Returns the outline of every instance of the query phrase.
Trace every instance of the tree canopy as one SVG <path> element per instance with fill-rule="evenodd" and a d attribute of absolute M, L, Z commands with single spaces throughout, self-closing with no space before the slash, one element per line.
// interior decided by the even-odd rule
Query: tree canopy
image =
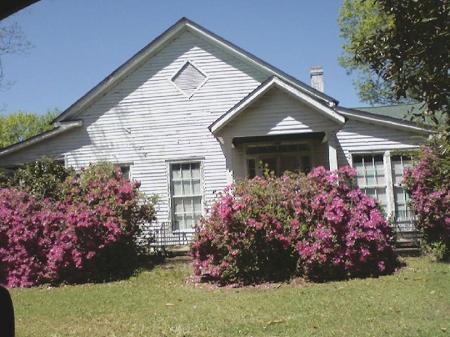
<path fill-rule="evenodd" d="M 42 115 L 24 112 L 19 112 L 4 116 L 0 116 L 0 149 L 10 145 L 27 139 L 40 133 L 51 129 L 53 126 L 49 123 L 57 116 L 57 111 L 50 111 Z"/>
<path fill-rule="evenodd" d="M 30 48 L 31 44 L 27 41 L 23 32 L 20 26 L 16 23 L 4 24 L 0 21 L 0 88 L 6 86 L 5 79 L 4 70 L 2 62 L 3 57 L 9 54 L 15 54 L 24 52 Z"/>
<path fill-rule="evenodd" d="M 343 48 L 344 52 L 339 61 L 349 72 L 356 72 L 358 76 L 355 82 L 361 99 L 371 104 L 400 103 L 407 101 L 423 102 L 427 107 L 420 117 L 430 120 L 436 124 L 444 122 L 449 126 L 450 68 L 450 0 L 344 0 L 339 19 L 341 34 L 345 41 Z"/>

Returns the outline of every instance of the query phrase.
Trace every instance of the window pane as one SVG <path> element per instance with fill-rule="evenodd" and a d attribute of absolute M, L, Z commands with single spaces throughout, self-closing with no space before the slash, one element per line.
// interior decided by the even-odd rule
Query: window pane
<path fill-rule="evenodd" d="M 193 202 L 192 198 L 183 198 L 184 200 L 184 206 L 185 214 L 187 215 L 191 215 L 193 212 Z"/>
<path fill-rule="evenodd" d="M 194 219 L 192 215 L 187 215 L 185 218 L 185 227 L 184 227 L 185 229 L 192 228 L 193 228 L 195 224 Z"/>
<path fill-rule="evenodd" d="M 174 229 L 184 229 L 185 227 L 185 223 L 182 216 L 174 216 Z"/>
<path fill-rule="evenodd" d="M 172 168 L 171 172 L 172 176 L 171 178 L 175 180 L 180 180 L 181 178 L 180 165 L 178 164 L 172 164 Z"/>
<path fill-rule="evenodd" d="M 200 179 L 200 163 L 193 163 L 192 166 L 192 178 L 195 179 Z"/>
<path fill-rule="evenodd" d="M 367 171 L 367 175 L 366 179 L 367 183 L 367 186 L 376 186 L 376 180 L 374 176 L 374 170 L 372 169 L 368 170 Z"/>
<path fill-rule="evenodd" d="M 194 180 L 192 183 L 193 189 L 193 193 L 194 195 L 198 195 L 201 194 L 200 181 L 201 180 Z"/>
<path fill-rule="evenodd" d="M 173 199 L 174 210 L 175 214 L 180 214 L 184 213 L 183 204 L 183 199 L 179 198 L 174 198 L 176 199 Z"/>
<path fill-rule="evenodd" d="M 405 190 L 401 187 L 394 187 L 395 207 L 396 220 L 401 221 L 409 220 L 413 218 L 412 212 L 409 206 L 409 197 Z"/>
<path fill-rule="evenodd" d="M 384 163 L 381 159 L 381 161 L 376 161 L 375 164 L 376 176 L 377 180 L 377 184 L 378 186 L 383 185 L 385 185 L 385 174 Z"/>
<path fill-rule="evenodd" d="M 183 195 L 188 196 L 192 195 L 191 185 L 191 181 L 189 180 L 183 180 Z"/>
<path fill-rule="evenodd" d="M 360 187 L 365 185 L 365 176 L 364 167 L 362 163 L 362 161 L 356 161 L 357 159 L 355 158 L 353 163 L 356 171 L 357 179 L 357 183 Z"/>
<path fill-rule="evenodd" d="M 182 178 L 183 180 L 187 180 L 191 179 L 191 177 L 190 164 L 183 164 L 181 165 L 182 173 Z"/>
<path fill-rule="evenodd" d="M 364 188 L 363 191 L 369 196 L 377 200 L 381 207 L 386 211 L 387 204 L 386 189 L 386 188 L 382 187 L 384 188 Z"/>
<path fill-rule="evenodd" d="M 248 169 L 248 178 L 252 179 L 253 178 L 256 176 L 256 164 L 255 159 L 250 159 L 247 161 Z"/>
<path fill-rule="evenodd" d="M 378 188 L 376 189 L 377 193 L 377 200 L 379 203 L 383 208 L 386 212 L 387 203 L 386 188 Z"/>
<path fill-rule="evenodd" d="M 183 195 L 182 190 L 182 182 L 180 181 L 175 181 L 171 184 L 173 184 L 173 195 L 178 196 L 179 196 Z"/>
<path fill-rule="evenodd" d="M 266 170 L 266 169 L 270 172 L 275 172 L 273 173 L 277 174 L 277 159 L 272 157 L 273 158 L 264 158 L 260 161 L 262 161 L 262 171 L 265 172 Z"/>
<path fill-rule="evenodd" d="M 202 211 L 201 202 L 201 197 L 195 197 L 193 198 L 194 214 L 198 215 L 201 215 Z"/>
<path fill-rule="evenodd" d="M 122 165 L 124 166 L 120 166 L 120 168 L 123 178 L 127 179 L 128 181 L 130 178 L 130 166 Z"/>
<path fill-rule="evenodd" d="M 407 156 L 393 156 L 391 160 L 392 168 L 393 180 L 394 184 L 398 185 L 402 184 L 403 176 L 404 169 L 411 166 L 411 161 L 409 157 Z"/>
<path fill-rule="evenodd" d="M 307 173 L 309 173 L 311 171 L 312 167 L 311 160 L 310 156 L 302 156 L 301 161 L 301 168 L 302 172 Z"/>
<path fill-rule="evenodd" d="M 280 156 L 280 172 L 282 175 L 285 171 L 298 172 L 300 168 L 300 164 L 298 156 L 294 155 L 284 155 Z"/>

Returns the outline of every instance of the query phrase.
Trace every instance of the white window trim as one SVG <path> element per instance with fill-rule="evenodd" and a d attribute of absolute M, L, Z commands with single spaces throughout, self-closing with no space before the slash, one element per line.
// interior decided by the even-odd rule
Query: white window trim
<path fill-rule="evenodd" d="M 351 166 L 354 167 L 354 161 L 353 157 L 360 155 L 369 155 L 373 156 L 378 155 L 383 155 L 384 170 L 386 187 L 386 201 L 387 205 L 386 210 L 386 215 L 387 219 L 393 223 L 395 222 L 395 208 L 396 210 L 394 191 L 394 186 L 392 168 L 392 162 L 391 160 L 393 155 L 391 151 L 400 151 L 398 150 L 370 150 L 366 151 L 351 151 L 349 152 L 351 160 Z M 404 152 L 410 151 L 414 151 L 415 147 L 411 149 L 405 149 Z"/>
<path fill-rule="evenodd" d="M 186 59 L 183 63 L 171 76 L 169 76 L 168 80 L 184 97 L 188 100 L 189 100 L 193 97 L 196 92 L 202 88 L 209 79 L 209 75 L 202 70 L 195 62 L 190 59 Z M 175 76 L 181 71 L 186 64 L 190 64 L 205 77 L 205 78 L 199 86 L 189 95 L 180 88 L 178 87 L 174 81 Z"/>
<path fill-rule="evenodd" d="M 386 209 L 387 217 L 390 220 L 394 220 L 395 216 L 395 204 L 394 191 L 392 177 L 391 153 L 390 151 L 386 151 L 383 156 L 384 165 L 385 173 L 385 178 L 387 189 L 386 189 L 387 211 Z"/>
<path fill-rule="evenodd" d="M 172 196 L 171 185 L 171 165 L 174 164 L 192 163 L 199 162 L 200 164 L 200 175 L 201 201 L 201 215 L 204 216 L 206 211 L 205 204 L 205 197 L 204 174 L 204 157 L 194 157 L 190 158 L 176 159 L 170 160 L 166 160 L 166 167 L 168 202 L 168 220 L 172 233 L 176 234 L 181 233 L 194 233 L 196 229 L 174 229 L 173 218 Z"/>

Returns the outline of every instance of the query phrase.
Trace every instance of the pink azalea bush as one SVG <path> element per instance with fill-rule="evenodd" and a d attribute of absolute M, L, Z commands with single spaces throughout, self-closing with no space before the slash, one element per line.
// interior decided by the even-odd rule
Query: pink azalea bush
<path fill-rule="evenodd" d="M 412 205 L 416 215 L 416 222 L 419 229 L 423 232 L 425 241 L 430 247 L 432 252 L 438 260 L 445 260 L 450 258 L 450 146 L 445 139 L 444 143 L 441 147 L 437 141 L 433 142 L 428 146 L 422 148 L 419 153 L 418 160 L 413 169 L 407 169 L 404 174 L 404 183 L 411 197 Z"/>
<path fill-rule="evenodd" d="M 392 272 L 396 264 L 396 258 L 392 248 L 393 240 L 391 228 L 384 218 L 376 202 L 361 191 L 355 185 L 355 171 L 348 167 L 332 172 L 321 167 L 313 170 L 307 177 L 296 174 L 289 174 L 278 178 L 271 176 L 242 181 L 230 186 L 213 206 L 208 216 L 202 220 L 191 249 L 193 260 L 194 274 L 201 280 L 209 280 L 223 284 L 234 283 L 250 283 L 285 279 L 298 274 L 315 281 L 355 277 L 373 276 Z"/>
<path fill-rule="evenodd" d="M 309 182 L 316 187 L 318 192 L 313 195 L 306 207 L 296 208 L 299 223 L 304 227 L 299 229 L 296 246 L 299 256 L 299 263 L 300 273 L 310 279 L 318 281 L 351 277 L 359 277 L 372 276 L 392 272 L 397 262 L 393 250 L 393 233 L 390 225 L 385 219 L 376 201 L 357 188 L 355 182 L 355 171 L 349 167 L 345 167 L 333 173 L 322 168 L 317 168 L 308 175 Z"/>
<path fill-rule="evenodd" d="M 143 200 L 138 190 L 140 184 L 123 179 L 119 170 L 111 169 L 103 174 L 92 174 L 98 167 L 94 166 L 78 175 L 69 177 L 60 187 L 64 191 L 62 200 L 51 201 L 47 199 L 39 200 L 27 193 L 10 188 L 0 190 L 0 282 L 10 287 L 27 287 L 46 282 L 50 283 L 100 281 L 127 275 L 133 270 L 137 256 L 136 236 L 141 222 L 153 220 L 155 212 L 153 205 L 149 200 Z"/>
<path fill-rule="evenodd" d="M 13 189 L 0 189 L 0 283 L 4 284 L 11 287 L 20 286 L 27 287 L 42 282 L 45 278 L 45 272 L 44 267 L 46 259 L 46 250 L 42 247 L 50 247 L 50 243 L 43 237 L 44 227 L 40 222 L 42 206 L 37 204 L 36 200 L 25 192 L 21 192 Z"/>

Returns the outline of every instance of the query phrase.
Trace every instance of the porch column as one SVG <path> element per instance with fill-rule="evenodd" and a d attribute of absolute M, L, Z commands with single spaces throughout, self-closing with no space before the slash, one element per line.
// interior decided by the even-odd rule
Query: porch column
<path fill-rule="evenodd" d="M 224 141 L 224 152 L 226 160 L 226 181 L 227 185 L 233 183 L 234 179 L 233 165 L 234 160 L 233 155 L 234 157 L 234 147 L 232 143 L 232 139 L 230 138 L 225 138 Z"/>
<path fill-rule="evenodd" d="M 329 167 L 330 170 L 334 170 L 338 169 L 337 149 L 338 143 L 335 130 L 332 132 L 327 132 L 328 146 Z"/>

